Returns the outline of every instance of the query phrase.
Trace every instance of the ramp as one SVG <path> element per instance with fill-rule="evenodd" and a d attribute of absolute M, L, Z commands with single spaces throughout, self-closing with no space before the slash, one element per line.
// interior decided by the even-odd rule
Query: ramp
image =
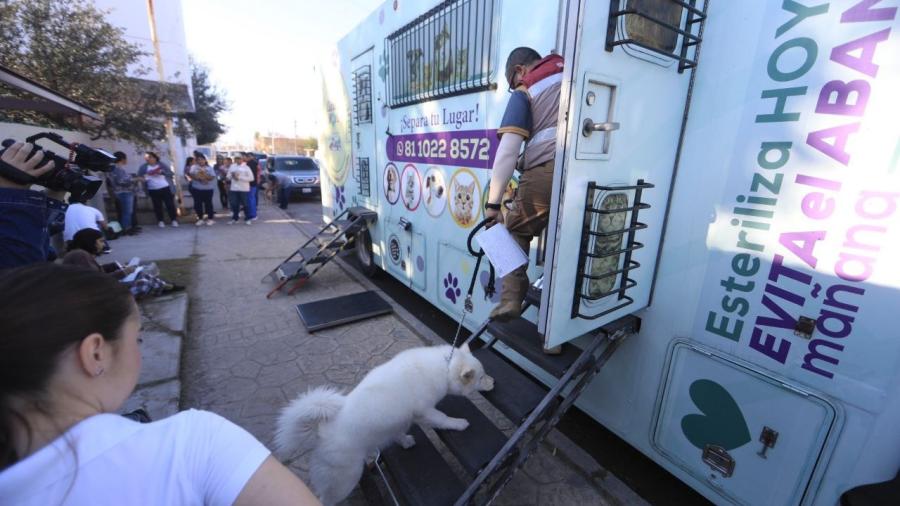
<path fill-rule="evenodd" d="M 392 312 L 392 307 L 374 291 L 367 291 L 296 305 L 300 319 L 308 331 L 312 332 L 386 314 Z"/>

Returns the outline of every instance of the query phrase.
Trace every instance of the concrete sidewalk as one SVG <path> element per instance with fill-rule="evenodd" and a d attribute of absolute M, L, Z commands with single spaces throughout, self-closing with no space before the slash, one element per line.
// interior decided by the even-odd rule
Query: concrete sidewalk
<path fill-rule="evenodd" d="M 396 313 L 311 334 L 302 326 L 295 309 L 296 304 L 377 288 L 337 261 L 327 265 L 294 296 L 279 294 L 269 301 L 264 297 L 272 285 L 259 280 L 305 240 L 302 230 L 315 228 L 314 220 L 294 220 L 275 207 L 260 206 L 259 220 L 249 227 L 243 224 L 226 225 L 223 217 L 212 227 L 184 224 L 178 229 L 147 227 L 142 235 L 114 240 L 112 258 L 125 262 L 135 255 L 147 261 L 177 260 L 188 270 L 189 323 L 182 349 L 180 408 L 206 409 L 220 414 L 241 425 L 270 447 L 276 414 L 290 400 L 313 385 L 330 384 L 350 389 L 372 368 L 405 349 L 442 341 L 401 307 L 385 296 L 394 306 Z M 559 433 L 554 433 L 525 467 L 514 478 L 495 504 L 521 505 L 574 504 L 643 504 L 642 500 Z M 289 464 L 306 481 L 308 477 L 307 460 L 302 455 Z M 474 399 L 489 415 L 503 421 L 500 427 L 513 428 L 480 397 Z M 366 504 L 357 491 L 348 499 L 347 504 Z M 162 276 L 166 276 L 166 262 L 161 262 Z"/>

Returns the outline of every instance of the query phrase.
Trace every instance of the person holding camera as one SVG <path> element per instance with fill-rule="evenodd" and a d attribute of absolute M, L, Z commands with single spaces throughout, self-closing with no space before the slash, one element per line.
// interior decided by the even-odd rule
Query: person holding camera
<path fill-rule="evenodd" d="M 0 269 L 13 267 L 51 260 L 55 255 L 50 245 L 51 230 L 62 226 L 67 205 L 62 202 L 66 191 L 57 190 L 44 193 L 31 190 L 32 182 L 21 182 L 35 180 L 51 172 L 54 168 L 53 159 L 45 159 L 44 154 L 39 152 L 29 157 L 34 149 L 34 144 L 18 142 L 7 147 L 0 156 L 0 162 L 4 163 L 7 171 L 16 171 L 20 173 L 19 177 L 12 177 L 10 172 L 0 173 Z"/>
<path fill-rule="evenodd" d="M 145 163 L 140 166 L 138 176 L 144 178 L 158 224 L 159 228 L 165 228 L 165 223 L 163 219 L 163 205 L 167 213 L 172 227 L 178 227 L 176 208 L 172 189 L 174 185 L 174 173 L 171 168 L 161 162 L 157 153 L 147 151 L 144 156 Z"/>
<path fill-rule="evenodd" d="M 141 313 L 127 287 L 106 274 L 78 267 L 40 264 L 0 272 L 0 306 L 16 309 L 0 313 L 0 424 L 0 503 L 22 505 L 72 504 L 247 505 L 319 505 L 305 484 L 272 456 L 270 451 L 247 431 L 213 412 L 191 409 L 157 421 L 142 423 L 115 414 L 135 389 L 141 366 Z"/>

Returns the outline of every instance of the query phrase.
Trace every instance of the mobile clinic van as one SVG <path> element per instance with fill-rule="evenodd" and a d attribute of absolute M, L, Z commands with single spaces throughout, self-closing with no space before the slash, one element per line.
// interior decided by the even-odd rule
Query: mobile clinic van
<path fill-rule="evenodd" d="M 896 1 L 572 0 L 551 1 L 467 0 L 389 0 L 343 39 L 322 68 L 325 109 L 323 203 L 328 217 L 350 206 L 366 207 L 379 215 L 356 245 L 364 264 L 385 270 L 450 316 L 463 318 L 465 289 L 476 265 L 465 245 L 468 232 L 481 221 L 499 125 L 508 97 L 503 67 L 507 54 L 518 45 L 565 56 L 550 226 L 530 251 L 529 278 L 543 277 L 539 308 L 524 313 L 548 345 L 580 341 L 600 326 L 630 313 L 642 319 L 640 332 L 630 336 L 577 401 L 579 407 L 716 504 L 836 504 L 844 492 L 863 484 L 893 480 L 900 466 L 899 332 L 893 318 L 900 307 L 900 191 L 900 139 L 895 121 L 900 111 L 900 37 Z M 485 294 L 488 272 L 482 265 L 466 327 L 477 328 L 499 298 Z M 596 237 L 618 220 L 614 268 L 597 260 Z M 548 374 L 512 351 L 507 355 L 544 382 Z M 628 208 L 622 219 L 603 220 L 603 210 Z"/>

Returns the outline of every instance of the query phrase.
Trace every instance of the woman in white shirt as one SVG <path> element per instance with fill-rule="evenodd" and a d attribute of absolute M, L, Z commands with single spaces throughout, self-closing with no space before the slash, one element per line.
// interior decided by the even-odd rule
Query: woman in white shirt
<path fill-rule="evenodd" d="M 144 178 L 153 207 L 159 227 L 164 228 L 166 224 L 163 220 L 163 207 L 164 205 L 172 227 L 178 226 L 174 197 L 171 189 L 174 185 L 174 174 L 171 168 L 160 162 L 159 156 L 153 152 L 146 152 L 144 157 L 146 163 L 139 168 L 138 176 Z"/>
<path fill-rule="evenodd" d="M 244 162 L 239 165 L 235 164 L 230 167 L 227 173 L 227 177 L 231 182 L 229 190 L 229 198 L 232 214 L 232 219 L 230 225 L 238 222 L 240 208 L 244 209 L 245 222 L 248 226 L 252 224 L 249 204 L 250 182 L 255 179 L 251 170 Z"/>
<path fill-rule="evenodd" d="M 131 504 L 173 505 L 320 504 L 302 482 L 274 458 L 267 449 L 245 430 L 210 412 L 189 410 L 156 422 L 142 424 L 114 414 L 135 388 L 140 369 L 140 312 L 126 286 L 100 272 L 79 267 L 50 264 L 37 264 L 0 273 L 0 306 L 11 310 L 0 311 L 0 430 L 0 503 L 22 505 L 70 504 L 112 505 Z"/>

